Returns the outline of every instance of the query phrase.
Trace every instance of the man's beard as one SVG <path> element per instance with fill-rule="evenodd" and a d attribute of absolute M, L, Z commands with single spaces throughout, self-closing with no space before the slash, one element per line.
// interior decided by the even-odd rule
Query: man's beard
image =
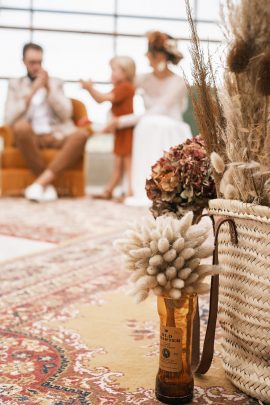
<path fill-rule="evenodd" d="M 35 80 L 37 76 L 30 75 L 32 74 L 28 71 L 27 73 L 27 77 L 33 82 Z"/>

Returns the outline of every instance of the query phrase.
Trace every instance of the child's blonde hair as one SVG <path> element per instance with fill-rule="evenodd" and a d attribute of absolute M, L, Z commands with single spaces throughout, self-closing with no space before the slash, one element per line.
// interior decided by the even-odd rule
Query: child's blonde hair
<path fill-rule="evenodd" d="M 124 72 L 126 75 L 127 80 L 133 82 L 135 77 L 136 71 L 136 66 L 134 61 L 131 57 L 127 56 L 114 56 L 110 61 L 110 65 L 114 64 L 114 63 L 121 67 L 121 68 Z"/>

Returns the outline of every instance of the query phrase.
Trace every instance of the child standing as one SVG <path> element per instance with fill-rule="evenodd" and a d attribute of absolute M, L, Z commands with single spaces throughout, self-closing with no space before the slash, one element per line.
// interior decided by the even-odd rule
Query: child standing
<path fill-rule="evenodd" d="M 112 104 L 111 113 L 116 117 L 133 113 L 133 99 L 135 91 L 133 83 L 135 75 L 135 63 L 130 57 L 124 56 L 116 56 L 110 61 L 111 71 L 111 78 L 113 85 L 112 91 L 108 93 L 102 93 L 95 89 L 91 81 L 81 81 L 82 87 L 89 92 L 96 102 L 101 103 L 105 101 L 110 101 Z M 127 195 L 132 196 L 131 179 L 131 165 L 132 143 L 132 136 L 133 132 L 132 128 L 126 128 L 122 129 L 116 129 L 114 133 L 114 147 L 115 161 L 112 176 L 103 193 L 94 197 L 102 199 L 112 199 L 113 191 L 120 181 L 125 173 L 127 174 L 128 184 L 128 190 Z"/>

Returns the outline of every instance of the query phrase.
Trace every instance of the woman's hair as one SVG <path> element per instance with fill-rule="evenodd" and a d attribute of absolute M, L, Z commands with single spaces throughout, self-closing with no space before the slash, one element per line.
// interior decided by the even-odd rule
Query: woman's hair
<path fill-rule="evenodd" d="M 182 53 L 177 49 L 177 42 L 174 38 L 167 34 L 159 31 L 155 31 L 147 33 L 148 43 L 148 52 L 154 55 L 157 53 L 163 53 L 167 58 L 167 60 L 174 64 L 178 64 L 183 57 Z"/>
<path fill-rule="evenodd" d="M 126 75 L 127 80 L 133 82 L 135 77 L 136 71 L 136 66 L 134 61 L 131 57 L 127 56 L 114 56 L 110 61 L 110 65 L 115 64 L 116 64 L 123 70 Z"/>

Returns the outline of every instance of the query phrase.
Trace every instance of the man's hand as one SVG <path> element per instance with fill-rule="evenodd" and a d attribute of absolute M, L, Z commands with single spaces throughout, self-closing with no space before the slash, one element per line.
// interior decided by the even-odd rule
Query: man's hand
<path fill-rule="evenodd" d="M 108 122 L 104 128 L 102 130 L 103 133 L 110 133 L 114 132 L 117 128 L 118 124 L 118 118 L 116 117 L 112 117 Z"/>
<path fill-rule="evenodd" d="M 92 90 L 93 86 L 93 82 L 90 80 L 86 81 L 82 80 L 80 80 L 81 87 L 86 90 L 90 92 Z"/>
<path fill-rule="evenodd" d="M 45 70 L 41 69 L 37 76 L 37 77 L 34 81 L 32 86 L 32 90 L 33 94 L 38 90 L 43 87 L 48 89 L 49 87 L 49 78 L 48 74 Z"/>
<path fill-rule="evenodd" d="M 32 98 L 37 91 L 42 88 L 46 88 L 49 92 L 49 77 L 47 71 L 41 69 L 37 76 L 37 77 L 33 82 L 31 90 L 31 93 L 27 96 L 25 98 L 27 108 L 28 107 L 30 103 Z"/>

